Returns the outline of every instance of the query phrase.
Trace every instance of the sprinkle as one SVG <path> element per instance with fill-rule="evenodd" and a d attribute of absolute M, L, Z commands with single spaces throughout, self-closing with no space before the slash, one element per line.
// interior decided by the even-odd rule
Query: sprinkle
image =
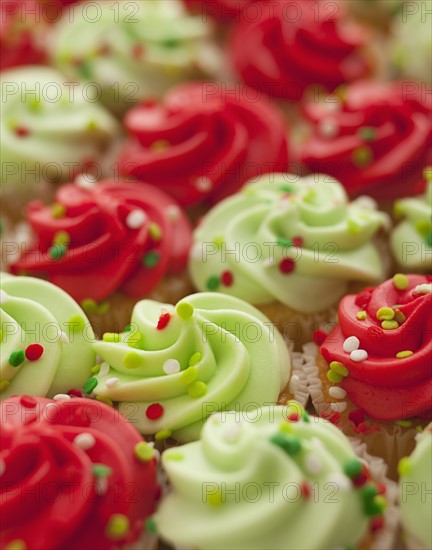
<path fill-rule="evenodd" d="M 146 213 L 142 210 L 138 209 L 135 209 L 130 212 L 127 216 L 125 222 L 127 227 L 131 229 L 137 229 L 143 226 L 147 218 L 147 217 Z"/>
<path fill-rule="evenodd" d="M 181 214 L 181 211 L 179 207 L 173 204 L 174 205 L 169 205 L 166 209 L 166 213 L 170 220 L 175 221 L 179 219 Z"/>
<path fill-rule="evenodd" d="M 191 366 L 193 367 L 189 367 L 181 374 L 179 379 L 181 384 L 186 385 L 193 383 L 196 379 L 198 375 L 198 370 L 196 366 Z"/>
<path fill-rule="evenodd" d="M 155 520 L 151 517 L 149 518 L 147 518 L 145 522 L 145 529 L 148 534 L 157 534 L 157 528 Z"/>
<path fill-rule="evenodd" d="M 293 246 L 293 242 L 282 237 L 278 237 L 276 241 L 278 245 L 284 248 L 289 248 Z"/>
<path fill-rule="evenodd" d="M 142 357 L 137 353 L 135 352 L 129 352 L 124 356 L 123 361 L 124 366 L 129 369 L 134 369 L 138 368 L 142 365 L 143 361 Z"/>
<path fill-rule="evenodd" d="M 288 274 L 293 272 L 295 268 L 295 262 L 293 259 L 289 258 L 283 258 L 279 264 L 279 271 L 283 274 Z"/>
<path fill-rule="evenodd" d="M 363 411 L 359 409 L 355 409 L 350 412 L 348 416 L 349 420 L 356 426 L 364 422 L 365 418 Z"/>
<path fill-rule="evenodd" d="M 199 352 L 195 352 L 190 358 L 188 364 L 188 366 L 192 367 L 199 363 L 202 357 L 202 354 Z"/>
<path fill-rule="evenodd" d="M 156 325 L 157 330 L 163 330 L 168 324 L 171 318 L 171 315 L 167 312 L 163 313 L 162 312 L 158 320 L 157 327 Z"/>
<path fill-rule="evenodd" d="M 230 287 L 232 286 L 234 281 L 234 277 L 232 272 L 227 270 L 228 271 L 224 271 L 221 275 L 221 281 L 222 285 L 226 287 Z"/>
<path fill-rule="evenodd" d="M 276 445 L 283 449 L 286 453 L 290 455 L 294 455 L 300 452 L 302 445 L 300 439 L 296 436 L 287 434 L 283 434 L 279 432 L 275 433 L 270 439 L 271 442 Z"/>
<path fill-rule="evenodd" d="M 358 476 L 362 473 L 363 466 L 360 460 L 356 458 L 352 458 L 352 459 L 347 460 L 343 466 L 344 472 L 348 477 L 352 479 Z"/>
<path fill-rule="evenodd" d="M 104 464 L 98 463 L 94 463 L 92 466 L 92 472 L 95 477 L 108 477 L 112 475 L 112 468 Z"/>
<path fill-rule="evenodd" d="M 17 367 L 21 365 L 25 360 L 25 354 L 23 350 L 19 350 L 11 353 L 9 357 L 9 364 L 13 367 Z"/>
<path fill-rule="evenodd" d="M 412 425 L 412 421 L 408 420 L 398 420 L 394 423 L 402 427 L 407 428 L 411 427 Z"/>
<path fill-rule="evenodd" d="M 145 267 L 150 268 L 154 267 L 159 263 L 160 259 L 160 252 L 158 251 L 154 250 L 149 252 L 145 255 L 144 256 L 142 260 L 142 263 Z"/>
<path fill-rule="evenodd" d="M 192 398 L 197 398 L 201 397 L 207 393 L 207 386 L 204 382 L 200 381 L 195 381 L 189 386 L 187 391 L 188 391 L 189 396 L 194 397 Z"/>
<path fill-rule="evenodd" d="M 218 490 L 213 493 L 209 494 L 207 497 L 207 501 L 209 505 L 214 506 L 220 506 L 223 502 L 224 500 L 221 491 Z"/>
<path fill-rule="evenodd" d="M 179 361 L 175 359 L 168 359 L 163 365 L 163 370 L 166 375 L 174 374 L 180 371 L 181 367 Z"/>
<path fill-rule="evenodd" d="M 98 374 L 100 371 L 100 365 L 97 365 L 93 366 L 90 370 L 91 373 L 94 374 Z"/>
<path fill-rule="evenodd" d="M 95 177 L 90 174 L 86 173 L 86 174 L 82 173 L 77 176 L 74 181 L 75 185 L 83 189 L 91 189 L 94 187 L 97 180 Z"/>
<path fill-rule="evenodd" d="M 25 353 L 27 360 L 32 361 L 36 361 L 43 355 L 44 349 L 42 345 L 38 344 L 31 344 L 26 348 Z"/>
<path fill-rule="evenodd" d="M 381 327 L 385 330 L 394 330 L 398 328 L 399 327 L 399 323 L 397 321 L 393 320 L 389 321 L 384 321 L 381 323 Z"/>
<path fill-rule="evenodd" d="M 304 466 L 308 473 L 313 474 L 317 474 L 321 472 L 323 467 L 322 461 L 321 460 L 318 455 L 313 453 L 309 453 L 305 458 Z"/>
<path fill-rule="evenodd" d="M 67 248 L 65 245 L 61 244 L 55 244 L 48 249 L 48 254 L 52 260 L 58 260 L 62 258 L 67 252 Z"/>
<path fill-rule="evenodd" d="M 362 146 L 353 151 L 352 160 L 355 165 L 360 168 L 368 166 L 372 162 L 373 158 L 373 154 L 371 149 L 367 146 Z"/>
<path fill-rule="evenodd" d="M 195 186 L 197 190 L 203 193 L 209 192 L 212 188 L 213 184 L 209 177 L 203 176 L 204 177 L 197 178 L 195 181 Z"/>
<path fill-rule="evenodd" d="M 150 405 L 149 405 L 146 410 L 146 415 L 149 420 L 156 420 L 160 418 L 163 414 L 164 410 L 162 405 L 158 403 L 154 403 Z"/>
<path fill-rule="evenodd" d="M 206 288 L 211 291 L 213 291 L 217 289 L 220 285 L 220 280 L 218 276 L 214 275 L 211 275 L 207 280 L 206 284 Z"/>
<path fill-rule="evenodd" d="M 328 370 L 327 373 L 327 379 L 331 382 L 336 384 L 342 381 L 343 380 L 343 376 L 339 374 L 332 370 Z"/>
<path fill-rule="evenodd" d="M 393 283 L 395 287 L 399 290 L 405 290 L 409 285 L 409 280 L 407 276 L 403 274 L 399 273 L 393 276 Z"/>
<path fill-rule="evenodd" d="M 395 309 L 395 315 L 394 320 L 401 324 L 406 321 L 406 317 L 405 316 L 399 309 Z"/>
<path fill-rule="evenodd" d="M 366 320 L 367 316 L 366 311 L 359 311 L 356 316 L 358 320 Z"/>
<path fill-rule="evenodd" d="M 368 354 L 366 350 L 360 349 L 356 350 L 355 350 L 350 353 L 350 359 L 356 362 L 360 362 L 365 360 L 368 358 Z"/>
<path fill-rule="evenodd" d="M 341 473 L 337 472 L 334 473 L 329 475 L 326 482 L 337 485 L 338 491 L 345 492 L 351 489 L 352 485 L 352 484 L 349 478 L 345 475 Z"/>
<path fill-rule="evenodd" d="M 10 381 L 8 380 L 1 380 L 0 383 L 0 394 L 4 392 L 9 386 L 10 385 Z"/>
<path fill-rule="evenodd" d="M 4 550 L 27 550 L 27 546 L 24 540 L 20 539 L 14 539 L 5 546 Z"/>
<path fill-rule="evenodd" d="M 224 243 L 224 240 L 222 236 L 216 236 L 213 240 L 213 244 L 214 244 L 220 249 Z"/>
<path fill-rule="evenodd" d="M 164 460 L 179 461 L 183 460 L 184 459 L 184 455 L 182 453 L 170 450 L 170 451 L 165 452 L 163 456 Z"/>
<path fill-rule="evenodd" d="M 386 307 L 381 307 L 376 313 L 376 315 L 377 319 L 381 321 L 386 320 L 392 320 L 394 317 L 395 312 L 392 308 Z"/>
<path fill-rule="evenodd" d="M 406 475 L 410 473 L 412 469 L 412 463 L 409 457 L 404 457 L 399 461 L 398 468 L 398 472 L 400 476 Z"/>
<path fill-rule="evenodd" d="M 186 302 L 180 302 L 176 307 L 176 312 L 180 318 L 184 319 L 182 320 L 187 320 L 191 318 L 194 312 L 194 308 L 193 307 L 190 303 Z"/>
<path fill-rule="evenodd" d="M 347 406 L 347 402 L 340 402 L 336 403 L 331 403 L 330 406 L 333 411 L 341 413 L 345 411 Z"/>
<path fill-rule="evenodd" d="M 68 391 L 68 395 L 72 397 L 79 397 L 79 398 L 83 397 L 83 396 L 82 392 L 79 389 L 73 388 L 69 390 Z"/>
<path fill-rule="evenodd" d="M 118 384 L 119 380 L 117 377 L 112 377 L 108 379 L 107 380 L 105 383 L 106 387 L 109 388 L 115 387 Z"/>
<path fill-rule="evenodd" d="M 300 489 L 301 495 L 303 499 L 307 500 L 311 497 L 312 493 L 311 487 L 307 481 L 303 481 L 300 485 Z"/>
<path fill-rule="evenodd" d="M 172 431 L 168 429 L 158 431 L 155 435 L 155 439 L 158 441 L 162 441 L 167 439 L 171 437 L 172 433 Z"/>
<path fill-rule="evenodd" d="M 51 207 L 51 214 L 54 219 L 59 219 L 65 216 L 66 210 L 66 208 L 62 205 L 58 203 L 54 203 Z"/>
<path fill-rule="evenodd" d="M 72 316 L 69 320 L 67 324 L 69 325 L 73 333 L 80 332 L 84 329 L 86 323 L 83 317 L 82 316 L 77 314 L 77 315 Z"/>
<path fill-rule="evenodd" d="M 102 340 L 105 342 L 117 343 L 121 341 L 121 335 L 118 333 L 107 332 L 103 334 Z"/>
<path fill-rule="evenodd" d="M 339 131 L 339 127 L 337 123 L 334 119 L 330 118 L 325 118 L 321 120 L 319 124 L 318 129 L 322 137 L 326 137 L 331 138 L 337 136 L 337 135 Z"/>
<path fill-rule="evenodd" d="M 112 514 L 108 522 L 105 530 L 105 534 L 107 538 L 115 540 L 119 540 L 123 538 L 129 533 L 130 525 L 128 517 L 123 514 Z"/>
<path fill-rule="evenodd" d="M 396 358 L 401 359 L 409 357 L 413 355 L 413 352 L 409 350 L 405 350 L 407 351 L 401 351 L 396 354 Z"/>
<path fill-rule="evenodd" d="M 0 290 L 0 304 L 6 304 L 9 298 L 8 294 L 3 290 Z"/>
<path fill-rule="evenodd" d="M 86 298 L 80 304 L 83 310 L 88 313 L 96 313 L 98 308 L 97 303 L 94 299 L 90 298 Z"/>
<path fill-rule="evenodd" d="M 69 401 L 71 398 L 71 396 L 67 394 L 61 393 L 57 394 L 53 397 L 54 402 L 55 401 Z"/>
<path fill-rule="evenodd" d="M 86 382 L 84 386 L 84 392 L 87 394 L 91 394 L 98 384 L 98 380 L 94 377 L 90 377 Z"/>
<path fill-rule="evenodd" d="M 37 404 L 37 402 L 35 398 L 31 396 L 27 395 L 25 395 L 20 398 L 20 403 L 23 407 L 32 409 L 36 408 Z"/>
<path fill-rule="evenodd" d="M 153 241 L 158 242 L 162 239 L 162 230 L 160 226 L 156 223 L 152 222 L 154 223 L 150 223 L 148 230 L 150 236 Z"/>
<path fill-rule="evenodd" d="M 136 59 L 141 59 L 145 51 L 145 49 L 143 45 L 137 43 L 132 46 L 132 56 Z"/>
<path fill-rule="evenodd" d="M 358 132 L 362 139 L 366 141 L 372 141 L 376 139 L 376 132 L 375 128 L 371 127 L 363 127 L 359 128 Z"/>
<path fill-rule="evenodd" d="M 343 344 L 343 349 L 346 353 L 350 353 L 353 351 L 358 349 L 360 345 L 360 342 L 358 338 L 354 336 L 351 336 L 346 339 L 345 340 Z"/>
<path fill-rule="evenodd" d="M 344 389 L 340 387 L 333 386 L 329 388 L 329 394 L 332 398 L 339 399 L 343 399 L 346 397 L 347 393 Z"/>
<path fill-rule="evenodd" d="M 73 443 L 77 446 L 84 450 L 88 450 L 94 447 L 96 443 L 96 441 L 93 435 L 89 433 L 85 432 L 79 434 L 74 438 Z"/>
<path fill-rule="evenodd" d="M 344 377 L 348 376 L 349 372 L 347 368 L 341 363 L 337 361 L 332 361 L 329 365 L 330 369 L 336 373 Z"/>
<path fill-rule="evenodd" d="M 141 441 L 135 445 L 134 449 L 134 453 L 137 459 L 142 462 L 148 462 L 153 459 L 155 455 L 155 451 L 153 446 L 143 441 Z"/>
<path fill-rule="evenodd" d="M 420 294 L 428 294 L 432 292 L 432 283 L 424 283 L 426 284 L 421 284 L 416 286 L 414 290 L 415 293 Z"/>
<path fill-rule="evenodd" d="M 99 376 L 102 377 L 103 377 L 109 374 L 110 369 L 110 365 L 106 362 L 102 362 L 99 366 Z"/>

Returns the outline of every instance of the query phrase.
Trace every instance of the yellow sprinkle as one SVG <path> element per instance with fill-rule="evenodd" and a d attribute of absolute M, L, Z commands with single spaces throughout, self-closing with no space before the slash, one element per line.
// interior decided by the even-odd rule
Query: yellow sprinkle
<path fill-rule="evenodd" d="M 402 427 L 406 427 L 407 428 L 412 426 L 412 421 L 408 420 L 397 420 L 399 421 L 395 421 L 395 425 L 396 424 Z"/>
<path fill-rule="evenodd" d="M 109 406 L 113 407 L 113 402 L 109 397 L 102 395 L 97 395 L 95 399 Z"/>
<path fill-rule="evenodd" d="M 108 538 L 116 540 L 121 539 L 129 532 L 130 526 L 128 517 L 123 514 L 113 514 L 110 518 L 106 527 L 105 533 Z"/>
<path fill-rule="evenodd" d="M 222 246 L 224 242 L 224 240 L 222 236 L 218 236 L 213 239 L 213 243 L 220 249 Z"/>
<path fill-rule="evenodd" d="M 188 365 L 192 367 L 199 363 L 202 357 L 202 355 L 200 352 L 196 352 L 191 356 L 189 360 Z"/>
<path fill-rule="evenodd" d="M 365 320 L 367 316 L 366 311 L 359 311 L 356 316 L 358 320 Z"/>
<path fill-rule="evenodd" d="M 405 457 L 400 460 L 400 461 L 398 465 L 398 472 L 400 476 L 408 474 L 411 470 L 412 469 L 412 465 L 409 457 Z"/>
<path fill-rule="evenodd" d="M 207 386 L 204 382 L 200 381 L 195 381 L 189 386 L 187 391 L 188 391 L 189 396 L 194 397 L 192 398 L 197 398 L 201 397 L 207 393 Z"/>
<path fill-rule="evenodd" d="M 179 380 L 181 384 L 185 385 L 189 385 L 195 381 L 198 375 L 198 371 L 197 367 L 193 366 L 189 367 L 180 375 Z"/>
<path fill-rule="evenodd" d="M 4 392 L 8 387 L 10 385 L 10 381 L 8 380 L 4 380 L 0 381 L 0 394 Z"/>
<path fill-rule="evenodd" d="M 182 453 L 173 451 L 168 451 L 170 452 L 165 452 L 163 456 L 164 458 L 164 460 L 179 461 L 183 460 L 184 459 L 184 455 Z"/>
<path fill-rule="evenodd" d="M 186 302 L 181 302 L 177 305 L 176 310 L 177 314 L 184 320 L 187 320 L 193 316 L 194 310 L 193 306 L 190 303 Z"/>
<path fill-rule="evenodd" d="M 405 274 L 398 273 L 393 276 L 393 283 L 396 288 L 400 290 L 405 290 L 409 285 L 409 281 Z"/>
<path fill-rule="evenodd" d="M 376 318 L 381 321 L 390 320 L 394 318 L 395 313 L 393 309 L 389 307 L 380 307 L 376 313 Z"/>
<path fill-rule="evenodd" d="M 100 370 L 100 365 L 97 365 L 93 366 L 90 370 L 91 373 L 94 374 L 98 374 Z"/>
<path fill-rule="evenodd" d="M 349 372 L 347 368 L 341 363 L 337 361 L 332 361 L 329 366 L 331 370 L 344 377 L 348 376 Z"/>
<path fill-rule="evenodd" d="M 158 441 L 166 440 L 167 439 L 172 435 L 172 431 L 168 429 L 158 431 L 155 435 L 155 439 Z"/>
<path fill-rule="evenodd" d="M 397 321 L 393 320 L 386 320 L 381 323 L 381 327 L 385 330 L 394 330 L 398 328 L 399 328 L 399 324 Z"/>
<path fill-rule="evenodd" d="M 115 333 L 108 332 L 104 333 L 102 338 L 104 342 L 110 342 L 117 343 L 121 341 L 121 338 L 120 334 L 116 333 Z"/>
<path fill-rule="evenodd" d="M 155 452 L 153 447 L 147 443 L 143 441 L 136 444 L 134 449 L 134 453 L 137 459 L 143 462 L 148 462 L 152 460 L 155 455 Z"/>
<path fill-rule="evenodd" d="M 75 333 L 83 330 L 85 326 L 85 321 L 83 317 L 79 315 L 73 315 L 69 320 L 67 324 L 70 325 L 71 330 Z"/>
<path fill-rule="evenodd" d="M 328 370 L 327 373 L 327 379 L 333 383 L 337 383 L 336 384 L 342 381 L 343 377 L 343 376 L 339 374 L 332 370 Z"/>
<path fill-rule="evenodd" d="M 133 369 L 137 368 L 141 366 L 143 361 L 141 356 L 138 353 L 134 352 L 129 352 L 124 356 L 123 361 L 124 366 L 129 369 Z"/>
<path fill-rule="evenodd" d="M 209 495 L 208 494 L 207 501 L 211 506 L 219 506 L 221 505 L 223 501 L 223 497 L 221 491 L 220 492 L 219 490 Z"/>
<path fill-rule="evenodd" d="M 284 421 L 280 423 L 279 427 L 279 431 L 280 431 L 283 433 L 292 433 L 294 430 L 292 422 Z"/>
<path fill-rule="evenodd" d="M 376 505 L 378 505 L 382 512 L 383 511 L 387 508 L 387 502 L 386 498 L 381 495 L 377 495 L 374 497 L 374 501 Z"/>
<path fill-rule="evenodd" d="M 162 231 L 159 225 L 155 223 L 151 223 L 149 226 L 149 234 L 153 241 L 160 241 L 162 237 Z"/>
<path fill-rule="evenodd" d="M 54 203 L 51 208 L 51 211 L 53 218 L 58 219 L 64 217 L 66 210 L 64 206 L 58 203 Z"/>
<path fill-rule="evenodd" d="M 90 298 L 86 298 L 88 299 L 84 299 L 81 303 L 81 306 L 84 311 L 88 313 L 96 313 L 98 308 L 97 306 L 97 302 Z"/>
<path fill-rule="evenodd" d="M 409 350 L 405 350 L 407 351 L 401 351 L 396 354 L 396 358 L 400 359 L 404 358 L 409 357 L 414 354 L 413 353 L 413 352 Z"/>
<path fill-rule="evenodd" d="M 156 140 L 151 144 L 150 149 L 153 151 L 162 151 L 167 149 L 172 144 L 166 140 Z"/>
<path fill-rule="evenodd" d="M 27 546 L 23 539 L 15 539 L 7 544 L 5 547 L 5 550 L 27 550 Z"/>

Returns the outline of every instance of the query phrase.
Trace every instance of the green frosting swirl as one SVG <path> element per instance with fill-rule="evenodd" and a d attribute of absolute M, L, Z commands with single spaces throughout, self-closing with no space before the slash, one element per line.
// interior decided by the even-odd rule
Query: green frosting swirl
<path fill-rule="evenodd" d="M 155 517 L 159 535 L 177 547 L 226 550 L 267 548 L 289 550 L 307 549 L 352 548 L 367 533 L 368 519 L 365 512 L 366 500 L 345 474 L 348 469 L 358 467 L 359 463 L 346 437 L 336 427 L 321 419 L 311 418 L 303 411 L 303 420 L 291 422 L 285 420 L 289 407 L 263 407 L 247 420 L 244 414 L 235 412 L 213 415 L 202 429 L 201 440 L 164 452 L 162 462 L 173 489 L 162 502 Z M 291 401 L 290 406 L 296 411 L 302 410 L 297 403 Z M 305 496 L 304 489 L 305 483 L 310 489 L 310 496 Z"/>
<path fill-rule="evenodd" d="M 29 277 L 15 277 L 1 272 L 1 323 L 0 398 L 5 399 L 13 395 L 30 395 L 50 398 L 59 393 L 64 393 L 73 388 L 81 388 L 88 376 L 89 369 L 94 365 L 95 355 L 91 347 L 94 337 L 89 321 L 77 303 L 61 289 L 45 281 Z M 34 344 L 42 345 L 42 355 L 38 358 L 27 358 L 28 348 Z"/>
<path fill-rule="evenodd" d="M 429 181 L 425 195 L 398 200 L 395 205 L 395 211 L 396 215 L 405 217 L 405 220 L 398 224 L 391 234 L 391 246 L 393 253 L 399 264 L 405 266 L 407 271 L 416 272 L 428 270 L 432 270 L 432 181 Z"/>
<path fill-rule="evenodd" d="M 252 306 L 232 297 L 209 293 L 190 295 L 175 306 L 148 300 L 140 301 L 133 310 L 131 330 L 120 335 L 105 335 L 104 340 L 94 344 L 95 351 L 108 365 L 102 364 L 100 374 L 89 382 L 90 387 L 97 383 L 93 390 L 95 394 L 119 402 L 119 410 L 132 421 L 143 434 L 171 435 L 178 440 L 187 441 L 197 439 L 204 421 L 215 411 L 258 407 L 266 403 L 275 403 L 288 380 L 291 368 L 289 353 L 281 335 L 274 329 L 269 320 Z M 150 411 L 162 405 L 163 411 L 158 418 L 149 418 Z"/>
<path fill-rule="evenodd" d="M 205 23 L 201 17 L 190 15 L 178 0 L 157 0 L 134 2 L 125 0 L 99 2 L 97 10 L 84 4 L 75 7 L 73 22 L 66 16 L 56 26 L 51 49 L 54 63 L 64 73 L 78 80 L 97 83 L 103 91 L 102 99 L 113 111 L 123 111 L 144 98 L 157 99 L 173 85 L 195 75 L 197 70 L 209 74 L 219 70 L 220 61 L 217 49 L 210 41 L 211 25 Z"/>
<path fill-rule="evenodd" d="M 400 467 L 401 473 L 399 487 L 400 492 L 399 497 L 403 525 L 409 536 L 413 538 L 414 548 L 423 549 L 432 549 L 432 525 L 430 519 L 432 504 L 432 498 L 431 494 L 432 484 L 432 424 L 430 424 L 419 437 L 415 450 L 409 458 L 402 459 Z"/>
<path fill-rule="evenodd" d="M 296 176 L 285 174 L 264 175 L 257 183 L 247 185 L 242 191 L 218 204 L 204 219 L 195 232 L 189 265 L 192 278 L 198 290 L 213 288 L 234 295 L 254 304 L 261 304 L 279 301 L 298 311 L 308 313 L 324 310 L 336 302 L 346 291 L 348 281 L 356 280 L 374 284 L 384 278 L 383 264 L 379 252 L 372 241 L 373 236 L 387 221 L 386 215 L 371 208 L 362 201 L 349 203 L 343 186 L 329 176 L 315 175 L 300 179 Z M 227 270 L 231 275 L 230 285 L 224 284 Z"/>
<path fill-rule="evenodd" d="M 82 164 L 88 161 L 97 159 L 117 132 L 118 124 L 104 108 L 94 102 L 88 101 L 82 86 L 71 82 L 51 68 L 39 66 L 30 66 L 2 72 L 1 89 L 1 132 L 2 136 L 0 152 L 3 165 L 2 176 L 2 184 L 28 185 L 41 180 L 69 180 Z"/>

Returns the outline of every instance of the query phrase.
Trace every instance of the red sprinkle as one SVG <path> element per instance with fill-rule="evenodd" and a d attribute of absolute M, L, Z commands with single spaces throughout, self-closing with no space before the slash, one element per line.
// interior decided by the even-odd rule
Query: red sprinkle
<path fill-rule="evenodd" d="M 228 287 L 232 286 L 232 285 L 234 281 L 234 277 L 231 271 L 224 271 L 221 275 L 221 279 L 222 285 Z"/>
<path fill-rule="evenodd" d="M 378 517 L 374 517 L 371 521 L 370 527 L 372 532 L 375 532 L 382 529 L 384 526 L 384 518 L 381 516 L 376 516 Z"/>
<path fill-rule="evenodd" d="M 362 486 L 368 481 L 370 476 L 367 467 L 363 465 L 361 473 L 356 477 L 352 480 L 353 484 L 357 487 L 361 487 Z"/>
<path fill-rule="evenodd" d="M 332 424 L 336 424 L 340 421 L 341 417 L 341 413 L 340 413 L 336 411 L 328 417 L 328 421 L 332 423 Z"/>
<path fill-rule="evenodd" d="M 356 426 L 359 426 L 359 424 L 363 423 L 365 419 L 365 416 L 362 410 L 358 409 L 354 409 L 356 410 L 351 411 L 348 416 L 349 420 Z"/>
<path fill-rule="evenodd" d="M 385 495 L 387 491 L 387 488 L 385 484 L 381 482 L 377 482 L 376 485 L 377 490 L 380 495 Z"/>
<path fill-rule="evenodd" d="M 295 262 L 293 259 L 289 258 L 284 258 L 279 264 L 279 268 L 280 272 L 284 274 L 288 274 L 293 272 L 295 268 Z"/>
<path fill-rule="evenodd" d="M 291 413 L 287 416 L 287 420 L 289 420 L 291 422 L 298 422 L 300 419 L 300 415 L 298 413 L 294 412 L 292 413 Z"/>
<path fill-rule="evenodd" d="M 295 247 L 299 247 L 299 248 L 303 246 L 304 242 L 304 241 L 303 237 L 299 236 L 294 236 L 291 240 L 294 246 Z"/>
<path fill-rule="evenodd" d="M 163 330 L 168 324 L 170 320 L 171 316 L 169 313 L 164 313 L 160 315 L 157 325 L 157 330 Z"/>
<path fill-rule="evenodd" d="M 82 392 L 79 389 L 73 388 L 67 392 L 68 394 L 69 395 L 75 397 L 81 397 L 83 396 Z"/>
<path fill-rule="evenodd" d="M 19 126 L 15 128 L 15 132 L 17 136 L 24 137 L 28 136 L 30 133 L 29 129 L 26 128 L 21 126 Z"/>
<path fill-rule="evenodd" d="M 42 345 L 36 343 L 28 346 L 25 351 L 25 355 L 28 361 L 37 361 L 42 355 L 44 351 L 44 349 Z"/>
<path fill-rule="evenodd" d="M 149 405 L 146 410 L 146 415 L 149 420 L 156 420 L 162 416 L 164 411 L 163 407 L 161 404 L 157 403 L 152 403 L 154 404 Z"/>
<path fill-rule="evenodd" d="M 32 409 L 36 407 L 37 403 L 37 402 L 33 397 L 26 395 L 25 395 L 20 398 L 20 404 L 24 407 Z"/>
<path fill-rule="evenodd" d="M 307 481 L 303 481 L 300 486 L 301 494 L 303 498 L 303 499 L 308 500 L 311 496 L 312 492 L 309 484 Z"/>
<path fill-rule="evenodd" d="M 137 59 L 141 58 L 143 56 L 144 52 L 144 48 L 143 46 L 139 44 L 135 44 L 132 48 L 132 56 Z"/>
<path fill-rule="evenodd" d="M 316 345 L 321 346 L 327 337 L 327 336 L 326 332 L 321 329 L 316 329 L 318 330 L 314 330 L 313 335 L 313 340 Z"/>

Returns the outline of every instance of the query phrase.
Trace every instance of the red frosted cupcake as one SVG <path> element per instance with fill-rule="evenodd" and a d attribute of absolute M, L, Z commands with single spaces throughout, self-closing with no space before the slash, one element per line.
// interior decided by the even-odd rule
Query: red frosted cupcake
<path fill-rule="evenodd" d="M 0 403 L 1 476 L 0 529 L 0 548 L 71 550 L 76 548 L 102 550 L 126 548 L 141 536 L 146 519 L 153 513 L 159 492 L 156 480 L 156 457 L 152 446 L 145 443 L 133 426 L 113 408 L 96 401 L 73 399 L 59 401 L 24 396 L 10 398 Z M 143 536 L 141 548 L 148 548 L 151 542 L 148 534 Z"/>
<path fill-rule="evenodd" d="M 62 288 L 78 301 L 87 312 L 98 333 L 110 330 L 121 330 L 129 321 L 133 306 L 140 298 L 149 297 L 175 303 L 191 289 L 185 271 L 191 240 L 191 227 L 185 215 L 174 201 L 164 193 L 151 186 L 105 181 L 88 188 L 82 188 L 83 180 L 73 184 L 65 185 L 58 190 L 55 203 L 49 207 L 37 202 L 29 204 L 27 218 L 34 232 L 34 241 L 23 248 L 23 255 L 11 267 L 11 271 L 44 278 Z"/>
<path fill-rule="evenodd" d="M 332 92 L 339 85 L 370 76 L 375 70 L 375 61 L 368 48 L 369 31 L 345 19 L 343 4 L 335 2 L 329 3 L 321 3 L 310 0 L 301 0 L 297 2 L 283 0 L 266 7 L 262 6 L 259 11 L 259 16 L 244 17 L 235 30 L 231 45 L 231 54 L 235 68 L 246 83 L 272 96 L 291 102 L 300 100 L 305 90 L 311 86 L 318 85 Z"/>
<path fill-rule="evenodd" d="M 399 83 L 385 84 L 369 82 L 360 82 L 347 87 L 338 97 L 330 96 L 318 103 L 312 98 L 304 104 L 304 114 L 312 126 L 311 134 L 302 145 L 300 154 L 301 160 L 312 172 L 317 171 L 329 174 L 339 179 L 352 197 L 367 194 L 380 201 L 392 200 L 422 192 L 417 183 L 422 180 L 422 170 L 430 163 L 432 156 L 432 101 L 420 86 L 414 83 Z"/>
<path fill-rule="evenodd" d="M 249 14 L 255 16 L 259 9 L 258 13 L 263 9 L 263 5 L 271 0 L 247 0 L 238 1 L 228 0 L 183 0 L 187 7 L 196 13 L 200 13 L 204 16 L 207 16 L 212 18 L 223 24 L 234 22 L 240 22 L 241 19 Z M 253 3 L 255 5 L 250 8 Z"/>
<path fill-rule="evenodd" d="M 238 190 L 247 180 L 264 173 L 286 170 L 288 162 L 286 128 L 281 113 L 265 99 L 257 98 L 257 91 L 236 85 L 209 83 L 192 83 L 174 88 L 166 97 L 162 104 L 142 104 L 126 114 L 125 125 L 131 136 L 122 153 L 120 160 L 120 171 L 124 174 L 157 186 L 167 192 L 186 207 L 204 202 L 214 203 Z"/>

